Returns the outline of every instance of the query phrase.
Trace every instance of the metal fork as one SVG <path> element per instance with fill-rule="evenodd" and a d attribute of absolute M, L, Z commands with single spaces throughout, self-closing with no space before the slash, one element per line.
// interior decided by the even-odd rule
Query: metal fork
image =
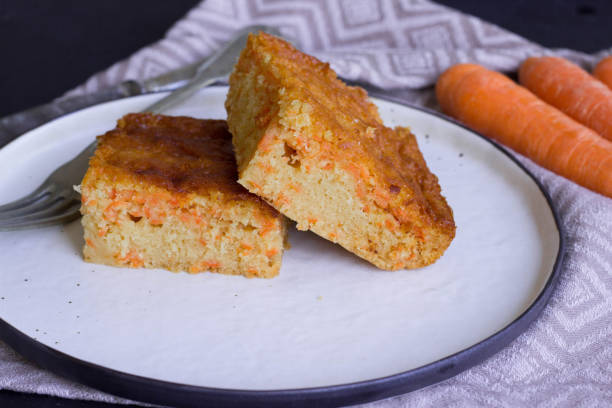
<path fill-rule="evenodd" d="M 74 190 L 74 186 L 80 184 L 88 165 L 89 159 L 96 149 L 95 141 L 75 157 L 57 169 L 32 193 L 18 200 L 0 206 L 0 231 L 26 229 L 59 224 L 71 221 L 79 217 L 80 205 L 80 194 Z M 142 112 L 159 113 L 194 94 L 196 91 L 217 81 L 225 79 L 230 73 L 240 52 L 245 44 L 249 32 L 263 31 L 277 36 L 281 36 L 279 31 L 273 27 L 261 25 L 247 27 L 237 33 L 229 43 L 201 65 L 192 79 L 184 86 L 179 88 L 146 109 Z"/>

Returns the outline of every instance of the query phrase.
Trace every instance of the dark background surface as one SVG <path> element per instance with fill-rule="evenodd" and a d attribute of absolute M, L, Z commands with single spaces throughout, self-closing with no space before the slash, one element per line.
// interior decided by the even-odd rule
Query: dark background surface
<path fill-rule="evenodd" d="M 127 1 L 29 0 L 20 1 L 0 0 L 0 89 L 2 93 L 0 101 L 0 117 L 18 111 L 49 101 L 83 82 L 90 76 L 162 37 L 168 28 L 198 2 L 193 0 L 156 1 L 134 0 Z M 510 1 L 442 0 L 441 3 L 492 22 L 548 47 L 561 47 L 590 52 L 612 47 L 612 0 L 573 1 L 565 0 L 518 0 Z M 83 408 L 122 407 L 126 406 L 72 400 L 4 391 L 0 391 L 0 407 L 42 407 Z"/>
<path fill-rule="evenodd" d="M 198 1 L 190 0 L 160 1 L 132 0 L 128 1 L 30 0 L 19 1 L 0 0 L 0 87 L 3 97 L 0 101 L 0 117 L 30 107 L 50 101 L 83 82 L 91 75 L 130 55 L 137 50 L 161 38 L 172 23 L 184 15 Z M 522 0 L 504 1 L 442 0 L 441 3 L 483 18 L 549 47 L 564 47 L 591 52 L 612 46 L 612 0 L 569 1 L 555 0 Z"/>

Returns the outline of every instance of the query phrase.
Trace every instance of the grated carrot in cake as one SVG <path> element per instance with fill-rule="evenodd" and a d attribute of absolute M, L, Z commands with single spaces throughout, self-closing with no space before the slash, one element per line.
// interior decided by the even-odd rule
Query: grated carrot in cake
<path fill-rule="evenodd" d="M 185 117 L 174 117 L 142 113 L 127 115 L 119 120 L 116 128 L 98 138 L 98 146 L 81 185 L 83 223 L 85 243 L 83 254 L 86 261 L 114 266 L 156 268 L 195 273 L 206 271 L 266 278 L 275 276 L 280 268 L 285 236 L 284 219 L 276 210 L 238 184 L 236 166 L 226 122 L 221 120 L 201 120 Z"/>
<path fill-rule="evenodd" d="M 436 176 L 429 171 L 415 138 L 408 128 L 400 127 L 391 130 L 383 124 L 376 108 L 362 88 L 346 86 L 326 64 L 297 50 L 285 41 L 265 33 L 250 36 L 230 78 L 226 106 L 239 172 L 239 183 L 264 199 L 287 217 L 297 222 L 297 229 L 312 231 L 383 269 L 415 268 L 430 264 L 441 256 L 454 237 L 455 227 L 452 211 L 443 196 Z"/>

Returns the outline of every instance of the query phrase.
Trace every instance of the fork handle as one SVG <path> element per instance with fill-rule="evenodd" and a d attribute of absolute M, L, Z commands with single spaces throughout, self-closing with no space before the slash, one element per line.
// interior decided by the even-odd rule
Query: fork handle
<path fill-rule="evenodd" d="M 163 112 L 169 108 L 186 99 L 200 89 L 209 85 L 223 78 L 221 77 L 207 77 L 203 76 L 202 78 L 195 78 L 186 85 L 172 92 L 168 95 L 143 110 L 142 112 L 159 113 Z"/>

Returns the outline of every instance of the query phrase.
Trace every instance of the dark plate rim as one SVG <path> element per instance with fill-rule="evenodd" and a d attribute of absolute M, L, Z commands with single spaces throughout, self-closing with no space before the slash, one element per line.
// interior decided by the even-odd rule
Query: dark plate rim
<path fill-rule="evenodd" d="M 523 333 L 540 314 L 551 296 L 559 278 L 566 245 L 560 218 L 549 195 L 532 173 L 510 153 L 494 142 L 457 121 L 431 109 L 412 105 L 396 97 L 389 97 L 379 90 L 370 90 L 371 96 L 420 111 L 456 125 L 491 144 L 530 177 L 545 198 L 555 222 L 559 237 L 559 247 L 553 268 L 544 286 L 532 304 L 518 317 L 499 331 L 466 349 L 418 368 L 384 377 L 352 383 L 310 388 L 271 390 L 246 390 L 211 388 L 168 382 L 125 373 L 81 360 L 47 346 L 21 332 L 0 318 L 0 338 L 21 355 L 41 367 L 63 377 L 111 394 L 136 401 L 173 406 L 189 407 L 212 406 L 233 407 L 314 406 L 329 406 L 350 405 L 378 400 L 413 391 L 448 379 L 480 363 L 495 354 Z M 72 112 L 53 120 L 58 120 L 76 112 Z"/>

